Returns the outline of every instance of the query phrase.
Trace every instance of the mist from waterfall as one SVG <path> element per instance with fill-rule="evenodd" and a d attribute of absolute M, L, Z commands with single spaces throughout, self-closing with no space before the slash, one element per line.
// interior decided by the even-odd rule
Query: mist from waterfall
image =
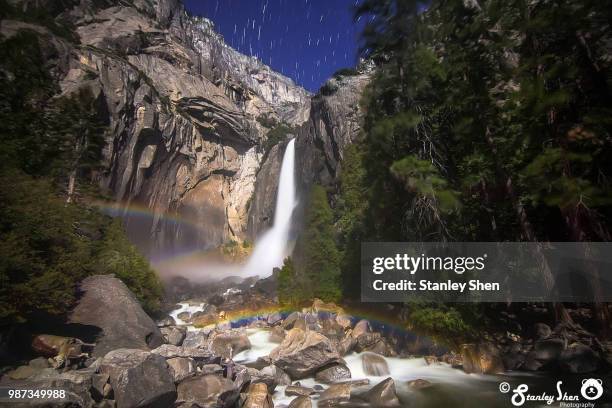
<path fill-rule="evenodd" d="M 283 157 L 279 180 L 274 217 L 272 228 L 265 232 L 256 243 L 254 250 L 243 270 L 242 276 L 255 276 L 266 277 L 272 274 L 273 268 L 282 266 L 284 259 L 288 254 L 289 246 L 289 238 L 292 216 L 297 203 L 295 184 L 295 149 L 294 145 L 295 139 L 291 139 L 288 143 Z"/>

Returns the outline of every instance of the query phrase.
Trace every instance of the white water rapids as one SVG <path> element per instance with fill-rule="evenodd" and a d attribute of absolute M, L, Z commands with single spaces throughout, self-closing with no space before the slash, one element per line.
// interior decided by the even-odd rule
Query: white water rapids
<path fill-rule="evenodd" d="M 355 388 L 363 391 L 369 389 L 389 377 L 394 379 L 397 393 L 403 406 L 429 408 L 451 407 L 464 408 L 483 407 L 492 408 L 496 407 L 505 408 L 509 405 L 509 396 L 498 391 L 499 381 L 522 382 L 531 383 L 536 379 L 524 373 L 507 374 L 503 376 L 468 374 L 445 363 L 429 364 L 421 357 L 400 358 L 396 357 L 385 357 L 389 370 L 389 375 L 381 376 L 368 375 L 364 372 L 363 361 L 363 354 L 354 352 L 342 357 L 351 373 L 352 380 L 369 379 L 370 385 Z M 247 364 L 255 362 L 258 358 L 267 356 L 280 344 L 270 341 L 269 329 L 253 328 L 244 328 L 252 347 L 235 355 L 233 359 L 236 363 Z M 179 303 L 178 308 L 170 313 L 179 325 L 186 326 L 189 331 L 202 331 L 177 317 L 182 312 L 194 313 L 203 310 L 203 304 Z M 286 407 L 296 397 L 285 395 L 285 386 L 278 386 L 273 395 L 275 407 Z M 421 390 L 410 387 L 409 381 L 419 379 L 431 382 L 431 386 Z M 300 380 L 302 386 L 312 387 L 317 383 L 313 377 Z M 313 408 L 317 407 L 317 396 L 312 397 Z M 329 385 L 323 385 L 325 389 Z"/>
<path fill-rule="evenodd" d="M 288 244 L 293 212 L 297 204 L 297 200 L 295 188 L 295 149 L 294 145 L 295 139 L 291 139 L 288 143 L 283 157 L 279 180 L 274 217 L 272 228 L 265 232 L 257 242 L 255 248 L 243 270 L 241 276 L 253 276 L 266 277 L 271 275 L 273 268 L 282 266 L 285 257 L 289 249 Z"/>

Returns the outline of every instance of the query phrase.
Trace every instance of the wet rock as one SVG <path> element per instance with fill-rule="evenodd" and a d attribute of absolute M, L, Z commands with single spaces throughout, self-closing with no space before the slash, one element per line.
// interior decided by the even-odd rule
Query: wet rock
<path fill-rule="evenodd" d="M 359 352 L 363 352 L 368 351 L 374 353 L 380 354 L 386 356 L 394 356 L 395 353 L 391 346 L 383 339 L 381 333 L 364 333 L 360 335 L 355 337 L 355 343 L 353 347 L 355 351 Z"/>
<path fill-rule="evenodd" d="M 338 360 L 340 356 L 331 341 L 319 333 L 311 331 L 306 332 L 298 328 L 294 328 L 288 332 L 282 343 L 270 353 L 270 357 L 275 365 L 281 368 L 293 379 L 298 379 L 303 378 L 314 373 L 319 369 L 328 365 Z"/>
<path fill-rule="evenodd" d="M 106 355 L 109 351 L 121 348 L 145 349 L 155 348 L 162 344 L 163 338 L 157 326 L 149 316 L 145 313 L 137 299 L 122 281 L 111 275 L 96 275 L 84 279 L 80 285 L 81 296 L 69 317 L 69 322 L 82 325 L 93 326 L 100 329 L 93 352 L 93 357 L 100 357 Z"/>
<path fill-rule="evenodd" d="M 165 342 L 172 345 L 178 346 L 182 345 L 183 342 L 186 336 L 186 332 L 187 332 L 186 328 L 182 327 L 172 326 L 167 327 L 162 327 L 159 332 L 161 332 Z"/>
<path fill-rule="evenodd" d="M 241 408 L 273 408 L 274 406 L 271 395 L 269 394 L 268 389 L 266 385 L 262 383 L 254 383 L 249 386 L 247 393 L 246 399 Z"/>
<path fill-rule="evenodd" d="M 119 349 L 112 351 L 105 355 L 100 365 L 100 373 L 109 375 L 109 380 L 112 387 L 115 399 L 119 408 L 146 407 L 157 407 L 164 408 L 171 405 L 176 397 L 176 392 L 174 381 L 164 358 L 157 354 L 135 349 Z"/>
<path fill-rule="evenodd" d="M 374 407 L 396 407 L 400 406 L 400 403 L 396 393 L 396 389 L 394 381 L 392 378 L 387 378 L 375 386 L 365 394 L 364 398 Z"/>
<path fill-rule="evenodd" d="M 416 380 L 411 380 L 406 382 L 407 386 L 413 389 L 421 389 L 430 387 L 434 384 L 426 380 L 422 379 L 414 379 Z"/>
<path fill-rule="evenodd" d="M 312 408 L 312 403 L 309 397 L 303 396 L 299 396 L 291 401 L 288 407 L 289 408 Z"/>
<path fill-rule="evenodd" d="M 186 311 L 178 314 L 177 313 L 177 318 L 185 322 L 189 322 L 188 323 L 191 321 L 191 313 Z"/>
<path fill-rule="evenodd" d="M 161 328 L 163 327 L 174 326 L 176 325 L 176 323 L 175 319 L 171 316 L 167 316 L 161 319 L 157 322 L 157 326 Z"/>
<path fill-rule="evenodd" d="M 318 402 L 318 407 L 330 407 L 338 405 L 344 402 L 349 401 L 351 396 L 351 384 L 333 384 L 323 392 L 320 396 Z"/>
<path fill-rule="evenodd" d="M 387 362 L 383 356 L 377 354 L 371 353 L 366 353 L 362 355 L 362 363 L 364 372 L 366 375 L 377 376 L 382 376 L 390 374 L 389 368 Z"/>
<path fill-rule="evenodd" d="M 483 343 L 481 344 L 465 344 L 461 346 L 463 364 L 463 368 L 466 373 L 470 373 L 489 374 L 500 373 L 504 371 L 504 365 L 499 351 L 492 343 Z"/>
<path fill-rule="evenodd" d="M 351 379 L 351 374 L 350 369 L 344 364 L 339 363 L 323 369 L 317 372 L 315 376 L 315 381 L 323 383 L 334 383 Z"/>
<path fill-rule="evenodd" d="M 209 349 L 215 356 L 221 356 L 224 358 L 231 358 L 242 351 L 247 350 L 251 348 L 251 344 L 245 332 L 241 330 L 225 330 L 227 331 L 213 332 L 209 337 Z"/>
<path fill-rule="evenodd" d="M 178 395 L 176 401 L 176 406 L 185 408 L 190 407 L 227 408 L 232 407 L 236 402 L 239 396 L 239 392 L 230 380 L 221 376 L 213 375 L 206 375 L 202 376 L 191 377 L 186 379 L 178 385 L 177 390 Z"/>
<path fill-rule="evenodd" d="M 196 371 L 195 361 L 191 358 L 179 357 L 167 359 L 167 363 L 170 368 L 173 375 L 174 382 L 178 383 L 182 381 L 186 378 L 190 376 L 195 375 Z"/>
<path fill-rule="evenodd" d="M 576 374 L 582 374 L 596 371 L 601 366 L 601 360 L 599 355 L 589 347 L 580 343 L 576 343 L 569 346 L 567 349 L 562 351 L 559 358 L 560 367 L 565 371 Z"/>
<path fill-rule="evenodd" d="M 290 385 L 286 387 L 285 391 L 285 395 L 288 396 L 309 396 L 315 393 L 315 390 L 312 388 L 296 385 Z"/>

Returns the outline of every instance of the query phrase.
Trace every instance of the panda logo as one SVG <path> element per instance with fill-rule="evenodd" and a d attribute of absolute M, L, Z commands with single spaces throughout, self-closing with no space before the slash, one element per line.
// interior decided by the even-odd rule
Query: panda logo
<path fill-rule="evenodd" d="M 602 379 L 595 379 L 591 378 L 589 379 L 583 379 L 581 389 L 581 393 L 584 398 L 588 400 L 595 400 L 599 398 L 603 393 Z"/>

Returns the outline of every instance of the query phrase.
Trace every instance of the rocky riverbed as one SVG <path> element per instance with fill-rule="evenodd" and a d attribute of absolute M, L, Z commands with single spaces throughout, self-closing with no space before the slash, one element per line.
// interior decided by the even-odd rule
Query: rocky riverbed
<path fill-rule="evenodd" d="M 66 392 L 65 398 L 53 401 L 52 406 L 105 407 L 240 407 L 248 408 L 353 406 L 358 407 L 424 406 L 508 406 L 508 396 L 498 392 L 499 383 L 506 380 L 513 385 L 527 382 L 534 389 L 547 390 L 552 382 L 536 371 L 555 359 L 566 368 L 567 374 L 556 373 L 569 385 L 581 380 L 570 371 L 599 369 L 605 363 L 595 351 L 578 353 L 583 345 L 561 345 L 555 336 L 558 329 L 545 331 L 541 325 L 540 338 L 529 348 L 528 342 L 515 338 L 464 346 L 455 351 L 449 350 L 424 337 L 383 324 L 353 316 L 338 306 L 315 300 L 311 306 L 298 311 L 261 311 L 273 304 L 270 296 L 267 282 L 227 280 L 201 296 L 176 304 L 166 317 L 155 322 L 144 313 L 132 294 L 122 282 L 111 276 L 94 276 L 80 284 L 83 294 L 68 320 L 68 326 L 80 328 L 82 338 L 37 333 L 32 344 L 36 357 L 21 365 L 4 368 L 0 386 L 34 389 L 60 389 Z M 507 351 L 509 341 L 514 345 L 515 357 L 523 359 L 523 371 L 507 372 L 511 354 Z M 26 401 L 21 406 L 49 406 L 49 400 Z"/>

